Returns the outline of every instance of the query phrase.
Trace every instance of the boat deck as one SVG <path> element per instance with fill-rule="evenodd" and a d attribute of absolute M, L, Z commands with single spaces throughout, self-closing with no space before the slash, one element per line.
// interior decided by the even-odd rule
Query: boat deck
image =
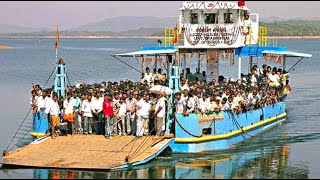
<path fill-rule="evenodd" d="M 11 152 L 7 156 L 3 157 L 1 164 L 33 167 L 50 168 L 75 169 L 108 169 L 125 168 L 132 165 L 136 165 L 144 163 L 152 159 L 162 152 L 169 144 L 172 139 L 172 135 L 162 136 L 164 137 L 146 136 L 138 138 L 131 136 L 116 136 L 112 139 L 107 139 L 101 135 L 76 135 L 72 136 L 60 136 L 54 139 L 48 137 L 40 141 L 36 141 L 24 147 Z M 129 155 L 128 161 L 125 159 Z"/>

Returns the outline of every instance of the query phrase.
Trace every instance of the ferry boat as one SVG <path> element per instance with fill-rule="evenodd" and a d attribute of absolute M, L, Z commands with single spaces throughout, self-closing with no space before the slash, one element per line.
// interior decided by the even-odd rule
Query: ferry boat
<path fill-rule="evenodd" d="M 282 62 L 281 66 L 283 70 L 287 70 L 286 63 L 288 57 L 298 57 L 302 58 L 293 66 L 298 64 L 302 59 L 311 57 L 313 55 L 289 51 L 286 48 L 268 44 L 266 36 L 266 28 L 259 26 L 259 14 L 251 12 L 245 5 L 245 1 L 231 2 L 209 1 L 205 2 L 183 3 L 180 9 L 181 13 L 175 28 L 165 28 L 164 45 L 143 47 L 138 51 L 111 55 L 125 64 L 120 58 L 125 57 L 141 58 L 141 71 L 136 71 L 143 72 L 148 62 L 154 61 L 155 68 L 160 64 L 166 67 L 169 86 L 172 90 L 168 103 L 164 138 L 153 142 L 141 140 L 142 146 L 146 144 L 148 151 L 141 154 L 134 158 L 128 159 L 128 148 L 111 146 L 112 142 L 118 141 L 123 143 L 132 142 L 132 137 L 125 137 L 108 141 L 109 145 L 102 141 L 100 137 L 93 136 L 75 136 L 79 139 L 84 138 L 86 142 L 90 142 L 90 137 L 98 143 L 83 150 L 89 153 L 83 153 L 76 157 L 67 154 L 51 153 L 52 157 L 46 159 L 45 152 L 54 148 L 62 149 L 69 148 L 71 152 L 80 147 L 66 138 L 57 138 L 59 143 L 54 146 L 50 138 L 36 139 L 33 143 L 14 152 L 6 154 L 1 164 L 56 168 L 97 169 L 108 169 L 125 168 L 145 163 L 156 157 L 165 150 L 180 153 L 200 153 L 206 151 L 224 150 L 235 147 L 239 143 L 286 121 L 286 102 L 282 101 L 272 105 L 239 114 L 234 114 L 228 111 L 214 112 L 206 115 L 190 114 L 186 116 L 173 113 L 174 99 L 174 93 L 179 92 L 181 70 L 186 79 L 186 64 L 187 58 L 196 55 L 198 69 L 203 60 L 206 64 L 207 81 L 218 80 L 220 74 L 219 67 L 222 61 L 230 61 L 230 66 L 234 65 L 236 59 L 238 63 L 238 79 L 241 79 L 242 57 L 248 57 L 250 70 L 254 63 L 254 57 L 259 58 L 272 59 L 276 62 Z M 65 63 L 57 62 L 56 67 L 55 90 L 59 96 L 65 96 L 66 72 Z M 35 118 L 35 124 L 32 135 L 37 137 L 48 133 L 48 127 L 39 123 L 39 118 Z M 109 153 L 97 157 L 92 156 L 90 160 L 81 156 L 91 155 L 92 147 L 97 151 L 107 147 L 111 148 Z M 31 151 L 34 158 L 42 160 L 38 162 L 30 156 Z M 91 162 L 78 162 L 79 158 Z M 131 145 L 131 149 L 138 146 Z M 115 156 L 117 160 L 111 161 Z"/>
<path fill-rule="evenodd" d="M 241 76 L 242 57 L 248 57 L 250 70 L 254 63 L 254 56 L 258 62 L 258 57 L 262 57 L 266 59 L 273 59 L 277 62 L 283 62 L 280 66 L 283 70 L 287 70 L 286 65 L 286 61 L 288 57 L 301 57 L 300 61 L 304 58 L 309 58 L 313 55 L 289 51 L 288 52 L 286 47 L 279 47 L 274 44 L 268 46 L 266 36 L 266 28 L 259 26 L 259 14 L 251 12 L 245 5 L 245 1 L 231 2 L 222 2 L 216 1 L 212 2 L 200 2 L 188 3 L 184 2 L 180 10 L 178 31 L 176 33 L 167 33 L 165 37 L 165 47 L 142 47 L 141 51 L 122 54 L 117 54 L 114 56 L 131 56 L 135 57 L 154 56 L 156 60 L 158 56 L 165 56 L 168 61 L 167 65 L 170 88 L 172 88 L 174 93 L 179 91 L 180 73 L 183 68 L 184 77 L 186 77 L 186 57 L 189 56 L 197 55 L 197 64 L 199 69 L 201 59 L 205 59 L 206 62 L 207 82 L 219 79 L 219 66 L 221 62 L 229 60 L 231 66 L 234 64 L 235 56 L 238 56 L 238 79 L 242 79 Z M 174 116 L 172 111 L 168 113 L 166 126 L 168 130 L 172 122 L 175 128 L 174 139 L 170 145 L 172 152 L 191 153 L 197 153 L 205 151 L 220 150 L 228 149 L 240 142 L 256 135 L 279 124 L 283 123 L 286 119 L 286 103 L 283 101 L 269 106 L 239 114 L 233 114 L 228 111 L 223 111 L 202 116 L 203 115 L 191 114 L 186 117 L 181 114 Z M 171 104 L 173 104 L 173 98 L 171 94 Z M 180 44 L 176 39 L 181 39 Z"/>

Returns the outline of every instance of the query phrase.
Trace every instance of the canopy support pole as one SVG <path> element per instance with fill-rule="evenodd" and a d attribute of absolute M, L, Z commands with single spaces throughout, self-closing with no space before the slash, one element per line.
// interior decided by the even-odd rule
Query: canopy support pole
<path fill-rule="evenodd" d="M 200 52 L 198 52 L 197 65 L 197 67 L 200 73 Z"/>
<path fill-rule="evenodd" d="M 288 72 L 292 69 L 303 59 L 305 58 L 303 56 L 299 61 L 290 68 L 287 72 Z"/>
<path fill-rule="evenodd" d="M 183 67 L 184 65 L 183 76 L 185 80 L 186 78 L 186 53 L 184 53 L 183 60 Z"/>
<path fill-rule="evenodd" d="M 157 54 L 155 54 L 155 68 L 157 71 L 157 66 L 158 62 L 157 59 Z"/>
<path fill-rule="evenodd" d="M 110 55 L 113 57 L 118 60 L 124 64 L 125 64 L 130 67 L 136 71 L 140 73 L 140 76 L 142 72 L 137 69 L 134 67 L 130 65 L 118 58 L 114 55 Z"/>
<path fill-rule="evenodd" d="M 249 56 L 249 73 L 250 73 L 252 68 L 253 62 L 253 57 L 251 56 Z"/>
<path fill-rule="evenodd" d="M 241 57 L 239 54 L 238 59 L 238 79 L 241 79 Z"/>
<path fill-rule="evenodd" d="M 144 58 L 145 59 L 143 54 L 142 59 L 141 68 L 141 72 L 144 73 L 144 60 L 145 62 Z"/>
<path fill-rule="evenodd" d="M 287 69 L 286 68 L 286 55 L 284 55 L 283 58 L 283 70 Z"/>

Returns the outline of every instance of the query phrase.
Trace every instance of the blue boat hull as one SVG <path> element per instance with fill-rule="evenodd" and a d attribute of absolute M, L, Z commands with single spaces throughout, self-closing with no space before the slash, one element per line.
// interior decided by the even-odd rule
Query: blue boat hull
<path fill-rule="evenodd" d="M 206 151 L 222 150 L 231 148 L 231 147 L 244 140 L 252 137 L 285 121 L 286 119 L 285 102 L 279 102 L 274 105 L 268 106 L 262 109 L 258 109 L 248 112 L 236 115 L 233 115 L 229 112 L 224 112 L 214 113 L 205 117 L 192 114 L 187 117 L 182 116 L 181 114 L 177 114 L 176 117 L 179 122 L 175 121 L 175 139 L 171 142 L 170 147 L 173 152 L 190 153 L 196 153 Z M 209 130 L 209 134 L 203 134 L 203 129 Z"/>

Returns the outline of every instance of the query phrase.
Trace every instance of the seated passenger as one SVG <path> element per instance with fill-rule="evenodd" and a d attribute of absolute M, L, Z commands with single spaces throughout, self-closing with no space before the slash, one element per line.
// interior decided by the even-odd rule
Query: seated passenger
<path fill-rule="evenodd" d="M 198 81 L 204 81 L 204 77 L 203 76 L 200 72 L 200 69 L 198 68 L 196 68 L 196 73 L 194 73 L 194 78 L 196 79 L 197 77 Z"/>

